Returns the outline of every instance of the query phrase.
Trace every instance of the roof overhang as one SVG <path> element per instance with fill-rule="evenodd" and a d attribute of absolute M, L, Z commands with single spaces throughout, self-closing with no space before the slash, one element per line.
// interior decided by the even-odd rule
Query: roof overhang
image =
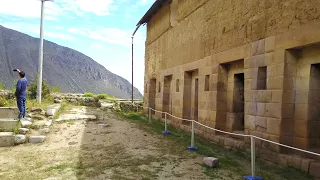
<path fill-rule="evenodd" d="M 136 26 L 139 26 L 148 22 L 154 14 L 158 12 L 163 5 L 167 2 L 172 1 L 170 0 L 156 0 L 154 3 L 141 19 L 137 24 Z"/>

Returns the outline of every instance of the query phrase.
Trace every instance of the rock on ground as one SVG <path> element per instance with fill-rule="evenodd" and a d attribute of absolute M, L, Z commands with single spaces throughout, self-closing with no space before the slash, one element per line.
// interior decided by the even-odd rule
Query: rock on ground
<path fill-rule="evenodd" d="M 15 144 L 22 144 L 26 142 L 26 136 L 24 135 L 19 134 L 15 136 Z"/>
<path fill-rule="evenodd" d="M 33 143 L 33 144 L 37 143 L 41 143 L 44 142 L 44 141 L 46 137 L 47 136 L 30 136 L 29 139 L 29 143 Z"/>
<path fill-rule="evenodd" d="M 42 128 L 41 130 L 40 128 L 40 133 L 43 135 L 49 133 L 50 131 L 50 129 L 48 128 Z"/>
<path fill-rule="evenodd" d="M 60 116 L 56 121 L 60 121 L 75 120 L 95 120 L 98 118 L 94 115 L 90 115 L 78 114 L 64 114 Z"/>
<path fill-rule="evenodd" d="M 26 128 L 32 125 L 32 122 L 24 120 L 21 120 L 20 122 L 22 127 L 25 128 Z"/>
<path fill-rule="evenodd" d="M 57 111 L 61 108 L 61 104 L 56 104 L 49 106 L 46 113 L 48 116 L 54 116 Z"/>
<path fill-rule="evenodd" d="M 25 135 L 29 130 L 28 128 L 19 128 L 19 134 Z"/>
<path fill-rule="evenodd" d="M 218 159 L 213 157 L 204 157 L 203 160 L 203 162 L 206 166 L 211 167 L 218 167 L 219 163 Z"/>
<path fill-rule="evenodd" d="M 44 110 L 39 107 L 32 107 L 31 110 L 31 112 L 40 113 Z"/>

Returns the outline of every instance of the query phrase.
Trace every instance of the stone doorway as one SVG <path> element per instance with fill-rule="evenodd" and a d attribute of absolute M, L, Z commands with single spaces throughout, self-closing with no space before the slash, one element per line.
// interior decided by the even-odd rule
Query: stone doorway
<path fill-rule="evenodd" d="M 308 149 L 315 152 L 320 152 L 320 74 L 320 45 L 313 45 L 294 49 L 286 50 L 285 55 L 286 64 L 285 65 L 285 75 L 282 111 L 281 130 L 280 138 L 282 143 L 303 149 Z M 281 152 L 291 152 L 286 148 L 281 148 Z"/>
<path fill-rule="evenodd" d="M 244 131 L 244 73 L 234 74 L 234 83 L 233 102 L 233 111 L 235 116 L 235 120 L 233 123 L 232 131 Z"/>
<path fill-rule="evenodd" d="M 164 79 L 163 97 L 163 112 L 166 112 L 172 114 L 172 102 L 171 89 L 172 85 L 171 87 L 172 81 L 172 75 L 168 75 L 170 76 L 165 76 Z M 165 115 L 165 114 L 163 113 L 162 115 L 164 119 Z"/>
<path fill-rule="evenodd" d="M 217 104 L 219 104 L 217 108 L 217 112 L 216 127 L 222 130 L 226 130 L 230 132 L 238 131 L 238 133 L 244 133 L 244 60 L 242 59 L 219 65 L 218 80 L 219 84 L 218 85 Z"/>
<path fill-rule="evenodd" d="M 155 105 L 156 93 L 156 79 L 152 79 L 150 80 L 149 89 L 149 107 L 155 109 Z M 151 111 L 151 112 L 154 116 L 155 112 L 155 111 Z"/>
<path fill-rule="evenodd" d="M 198 70 L 194 70 L 190 71 L 186 71 L 184 74 L 184 78 L 183 95 L 183 118 L 186 119 L 198 119 L 198 94 L 199 89 L 198 74 Z M 182 122 L 185 123 L 187 122 Z"/>
<path fill-rule="evenodd" d="M 198 121 L 198 97 L 199 85 L 198 78 L 195 79 L 195 83 L 194 98 L 194 102 L 193 113 L 194 111 L 193 118 L 194 120 Z"/>

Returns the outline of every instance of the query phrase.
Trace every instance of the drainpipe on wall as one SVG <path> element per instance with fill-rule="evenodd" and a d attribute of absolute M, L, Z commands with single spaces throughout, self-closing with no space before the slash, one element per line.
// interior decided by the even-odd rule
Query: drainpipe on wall
<path fill-rule="evenodd" d="M 132 96 L 131 99 L 133 104 L 133 94 L 134 90 L 133 79 L 133 64 L 134 56 L 133 58 L 134 52 L 134 42 L 133 44 L 134 36 L 135 34 L 141 25 L 140 23 L 139 26 L 138 24 L 134 32 L 133 33 L 131 39 L 132 37 Z"/>

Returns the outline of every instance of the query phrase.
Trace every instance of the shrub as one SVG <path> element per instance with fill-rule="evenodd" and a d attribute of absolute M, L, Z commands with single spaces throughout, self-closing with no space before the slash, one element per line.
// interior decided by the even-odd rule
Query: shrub
<path fill-rule="evenodd" d="M 0 90 L 5 90 L 5 85 L 2 83 L 0 83 Z"/>
<path fill-rule="evenodd" d="M 108 99 L 108 95 L 106 94 L 98 94 L 96 97 L 99 99 Z"/>
<path fill-rule="evenodd" d="M 17 83 L 18 80 L 14 80 L 13 83 L 13 85 L 10 91 L 14 93 L 16 91 L 16 87 Z"/>
<path fill-rule="evenodd" d="M 50 90 L 52 92 L 56 92 L 57 93 L 61 92 L 61 90 L 59 86 L 54 86 L 56 87 L 51 87 Z"/>
<path fill-rule="evenodd" d="M 89 92 L 90 93 L 86 93 L 85 92 L 84 97 L 94 97 L 94 94 Z"/>
<path fill-rule="evenodd" d="M 28 85 L 28 97 L 31 99 L 36 99 L 37 95 L 37 84 L 35 80 L 33 83 L 32 81 L 32 83 Z M 42 83 L 42 94 L 41 92 L 42 98 L 48 98 L 50 95 L 50 89 L 47 84 L 45 80 L 43 80 Z"/>
<path fill-rule="evenodd" d="M 0 107 L 4 107 L 8 105 L 8 100 L 2 97 L 0 97 Z"/>

